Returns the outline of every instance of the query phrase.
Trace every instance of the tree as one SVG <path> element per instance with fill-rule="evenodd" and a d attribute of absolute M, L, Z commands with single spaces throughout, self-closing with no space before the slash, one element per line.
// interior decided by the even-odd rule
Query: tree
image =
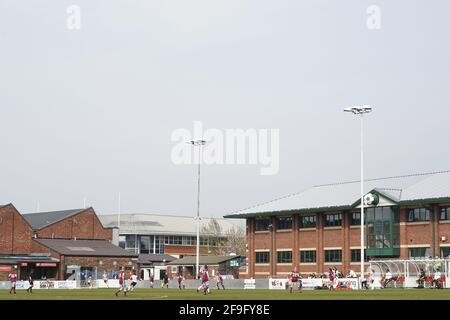
<path fill-rule="evenodd" d="M 229 251 L 229 253 L 234 253 L 241 256 L 246 256 L 246 236 L 245 232 L 242 228 L 235 226 L 228 230 L 226 234 L 227 244 L 227 248 Z"/>
<path fill-rule="evenodd" d="M 246 238 L 245 231 L 241 228 L 235 226 L 223 232 L 222 228 L 216 219 L 211 218 L 208 223 L 202 226 L 200 230 L 201 238 L 201 244 L 206 242 L 208 248 L 209 253 L 220 255 L 227 255 L 232 253 L 239 255 L 245 256 L 246 252 Z"/>

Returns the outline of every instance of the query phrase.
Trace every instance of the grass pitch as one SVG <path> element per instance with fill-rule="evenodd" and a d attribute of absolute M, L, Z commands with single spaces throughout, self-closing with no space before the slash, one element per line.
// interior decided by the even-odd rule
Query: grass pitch
<path fill-rule="evenodd" d="M 450 300 L 450 290 L 446 289 L 437 290 L 435 289 L 392 289 L 356 291 L 303 290 L 302 292 L 294 291 L 291 295 L 288 290 L 210 290 L 213 292 L 207 296 L 202 293 L 197 293 L 195 289 L 187 289 L 183 290 L 175 289 L 154 289 L 136 289 L 125 296 L 121 293 L 117 298 L 114 294 L 117 289 L 75 289 L 71 290 L 55 289 L 44 289 L 34 290 L 33 294 L 29 294 L 24 290 L 17 290 L 17 295 L 9 294 L 9 290 L 0 290 L 0 300 L 7 300 L 117 300 L 214 300 Z"/>

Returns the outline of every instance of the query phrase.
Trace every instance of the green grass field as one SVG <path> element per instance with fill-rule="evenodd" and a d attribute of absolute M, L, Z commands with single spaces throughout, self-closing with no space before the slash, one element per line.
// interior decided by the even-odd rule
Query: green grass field
<path fill-rule="evenodd" d="M 302 292 L 294 291 L 291 295 L 288 291 L 268 290 L 212 290 L 212 293 L 206 296 L 201 293 L 197 293 L 195 289 L 187 289 L 183 290 L 175 289 L 161 289 L 137 289 L 130 293 L 125 298 L 123 295 L 115 296 L 115 289 L 83 289 L 65 290 L 61 289 L 45 290 L 47 289 L 34 290 L 33 294 L 29 294 L 23 290 L 17 290 L 17 295 L 9 294 L 9 290 L 0 290 L 0 300 L 15 299 L 13 300 L 28 299 L 63 300 L 131 300 L 135 299 L 142 300 L 337 300 L 376 300 L 380 299 L 385 300 L 450 300 L 450 290 L 420 289 L 392 289 L 360 291 L 340 291 L 314 290 L 305 290 Z"/>

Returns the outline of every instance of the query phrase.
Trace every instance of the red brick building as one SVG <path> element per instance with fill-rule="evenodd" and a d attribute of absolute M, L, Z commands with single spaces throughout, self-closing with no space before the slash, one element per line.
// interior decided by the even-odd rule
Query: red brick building
<path fill-rule="evenodd" d="M 22 214 L 11 204 L 0 206 L 0 267 L 0 280 L 6 279 L 9 269 L 14 266 L 18 267 L 19 278 L 24 279 L 31 273 L 34 278 L 38 279 L 42 277 L 61 280 L 66 279 L 74 269 L 84 275 L 102 272 L 106 270 L 112 272 L 122 266 L 129 268 L 136 267 L 137 256 L 111 243 L 113 238 L 113 228 L 105 228 L 98 218 L 93 208 L 26 214 Z"/>
<path fill-rule="evenodd" d="M 330 266 L 334 266 L 346 273 L 351 269 L 360 272 L 360 181 L 352 181 L 339 183 L 315 186 L 305 191 L 246 209 L 226 216 L 226 218 L 244 218 L 247 222 L 247 245 L 248 273 L 246 277 L 263 278 L 274 276 L 284 276 L 296 267 L 304 274 L 326 272 Z M 365 239 L 366 259 L 405 259 L 438 257 L 446 257 L 450 254 L 450 171 L 444 172 L 365 180 Z"/>

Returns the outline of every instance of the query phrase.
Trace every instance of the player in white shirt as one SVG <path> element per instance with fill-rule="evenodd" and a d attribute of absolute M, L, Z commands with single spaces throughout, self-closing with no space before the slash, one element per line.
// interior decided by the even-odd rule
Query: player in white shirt
<path fill-rule="evenodd" d="M 384 280 L 383 288 L 387 288 L 386 287 L 389 283 L 393 281 L 393 277 L 392 274 L 389 269 L 387 269 Z"/>
<path fill-rule="evenodd" d="M 138 280 L 138 278 L 135 271 L 133 271 L 133 274 L 131 276 L 131 283 L 128 289 L 128 291 L 133 291 L 137 284 Z"/>
<path fill-rule="evenodd" d="M 438 289 L 441 288 L 441 274 L 440 269 L 437 269 L 434 275 L 432 283 L 433 287 Z"/>
<path fill-rule="evenodd" d="M 105 270 L 102 276 L 104 283 L 105 284 L 107 288 L 109 288 L 108 281 L 108 275 L 106 270 Z"/>

